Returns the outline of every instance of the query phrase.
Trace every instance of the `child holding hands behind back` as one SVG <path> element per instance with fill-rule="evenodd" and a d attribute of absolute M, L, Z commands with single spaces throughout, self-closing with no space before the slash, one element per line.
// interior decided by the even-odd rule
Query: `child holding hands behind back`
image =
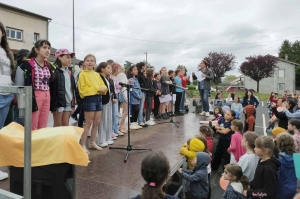
<path fill-rule="evenodd" d="M 243 124 L 240 120 L 234 119 L 231 123 L 231 128 L 235 133 L 232 135 L 231 140 L 230 146 L 227 150 L 229 154 L 230 152 L 231 157 L 230 159 L 230 163 L 235 163 L 236 165 L 241 156 L 245 154 L 245 150 L 241 145 L 242 140 L 243 136 L 241 132 L 242 132 L 243 128 Z"/>
<path fill-rule="evenodd" d="M 207 199 L 209 190 L 208 180 L 208 176 L 207 167 L 210 161 L 210 157 L 207 153 L 203 152 L 198 152 L 197 151 L 196 156 L 192 161 L 191 159 L 191 163 L 194 168 L 191 172 L 191 170 L 187 170 L 180 168 L 178 171 L 181 177 L 185 179 L 190 182 L 189 190 L 187 195 L 190 195 L 190 198 L 197 199 Z"/>

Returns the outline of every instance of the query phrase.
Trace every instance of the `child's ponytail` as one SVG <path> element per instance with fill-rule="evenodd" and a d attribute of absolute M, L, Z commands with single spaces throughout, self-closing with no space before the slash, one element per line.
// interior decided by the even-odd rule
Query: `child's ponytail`
<path fill-rule="evenodd" d="M 146 183 L 142 189 L 142 192 L 141 199 L 163 199 L 165 195 L 162 191 L 161 187 L 157 187 L 152 185 L 147 184 Z"/>
<path fill-rule="evenodd" d="M 243 190 L 248 190 L 249 188 L 249 181 L 247 177 L 248 176 L 243 175 L 240 180 L 240 182 L 241 182 L 243 186 Z"/>
<path fill-rule="evenodd" d="M 34 48 L 33 46 L 28 56 L 29 59 L 34 58 L 38 55 L 37 54 L 35 50 L 35 46 Z"/>

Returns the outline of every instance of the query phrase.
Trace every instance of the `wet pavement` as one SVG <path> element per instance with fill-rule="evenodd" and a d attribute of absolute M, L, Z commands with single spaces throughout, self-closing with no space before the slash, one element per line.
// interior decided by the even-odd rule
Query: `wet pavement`
<path fill-rule="evenodd" d="M 102 199 L 123 199 L 135 196 L 140 193 L 144 183 L 140 173 L 140 168 L 142 160 L 150 151 L 133 151 L 129 152 L 129 157 L 127 163 L 123 163 L 127 151 L 104 148 L 103 151 L 91 151 L 90 160 L 90 164 L 86 167 L 81 167 L 77 166 L 76 173 L 76 193 L 77 199 L 93 199 L 97 198 Z M 158 124 L 138 130 L 133 130 L 131 134 L 131 143 L 134 148 L 147 148 L 156 151 L 162 151 L 167 157 L 172 168 L 182 159 L 182 155 L 179 154 L 179 150 L 186 140 L 195 135 L 199 134 L 198 130 L 200 126 L 199 121 L 207 118 L 192 113 L 194 109 L 191 106 L 190 113 L 183 116 L 174 117 L 174 121 L 180 122 L 179 129 L 171 123 Z M 222 170 L 211 173 L 212 199 L 222 198 L 223 191 L 219 186 L 219 181 Z M 127 147 L 128 136 L 126 133 L 125 136 L 119 136 L 112 147 Z M 259 107 L 257 117 L 257 126 L 262 126 L 262 119 L 259 115 L 267 114 L 265 107 Z M 0 182 L 0 188 L 9 190 L 9 179 Z M 52 126 L 54 122 L 50 113 L 48 126 Z M 262 128 L 255 128 L 259 134 L 263 134 Z M 70 118 L 70 125 L 76 125 L 75 121 Z M 168 122 L 169 120 L 157 121 L 157 123 L 162 122 Z M 7 171 L 6 167 L 2 170 Z M 217 140 L 214 140 L 216 146 Z"/>

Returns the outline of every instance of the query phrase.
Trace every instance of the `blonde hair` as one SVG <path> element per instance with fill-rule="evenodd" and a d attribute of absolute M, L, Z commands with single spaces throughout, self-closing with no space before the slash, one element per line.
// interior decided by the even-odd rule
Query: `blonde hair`
<path fill-rule="evenodd" d="M 275 147 L 275 144 L 272 138 L 268 136 L 261 136 L 257 138 L 255 142 L 255 146 L 261 149 L 269 149 L 269 153 L 268 153 L 270 157 L 273 155 Z"/>

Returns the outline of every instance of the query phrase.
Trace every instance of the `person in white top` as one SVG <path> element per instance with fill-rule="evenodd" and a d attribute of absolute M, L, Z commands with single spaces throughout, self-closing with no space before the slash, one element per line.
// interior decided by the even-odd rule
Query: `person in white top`
<path fill-rule="evenodd" d="M 123 133 L 127 133 L 127 130 L 125 126 L 125 120 L 128 114 L 128 103 L 127 92 L 126 87 L 122 87 L 121 90 L 120 94 L 120 98 L 122 99 L 123 96 L 123 100 L 121 100 L 120 101 L 120 102 L 123 101 L 121 104 L 123 110 L 122 113 L 121 119 L 119 124 L 120 130 Z M 127 77 L 124 72 L 125 72 L 124 66 L 118 65 L 118 72 L 117 79 L 118 79 L 120 83 L 128 84 L 128 80 Z"/>
<path fill-rule="evenodd" d="M 14 69 L 13 55 L 11 51 L 10 50 L 7 40 L 6 32 L 3 24 L 0 21 L 0 86 L 10 86 L 12 85 Z M 0 129 L 2 129 L 4 125 L 6 118 L 8 114 L 10 105 L 14 97 L 14 94 L 6 93 L 0 93 Z M 0 180 L 4 180 L 4 179 L 8 178 L 8 174 L 0 170 Z"/>
<path fill-rule="evenodd" d="M 255 141 L 258 137 L 258 135 L 254 132 L 247 132 L 243 135 L 242 142 L 242 146 L 246 149 L 246 153 L 242 156 L 240 158 L 238 164 L 242 169 L 244 175 L 248 177 L 249 182 L 251 182 L 254 178 L 255 171 L 258 164 L 259 158 L 255 153 L 254 151 L 255 145 Z"/>

